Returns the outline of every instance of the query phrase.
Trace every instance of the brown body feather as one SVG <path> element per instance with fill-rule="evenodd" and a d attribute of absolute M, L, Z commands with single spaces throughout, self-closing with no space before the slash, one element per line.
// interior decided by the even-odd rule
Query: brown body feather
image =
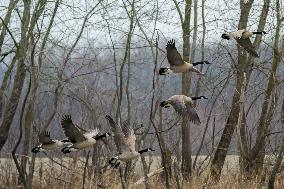
<path fill-rule="evenodd" d="M 200 118 L 199 117 L 194 107 L 193 106 L 193 102 L 191 98 L 184 95 L 175 95 L 171 97 L 166 101 L 166 102 L 172 105 L 176 112 L 184 117 L 188 118 L 190 121 L 196 124 L 201 124 Z"/>

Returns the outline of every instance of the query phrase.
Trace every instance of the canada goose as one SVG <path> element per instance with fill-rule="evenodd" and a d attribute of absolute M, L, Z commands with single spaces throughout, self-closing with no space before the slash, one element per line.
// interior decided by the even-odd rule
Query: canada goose
<path fill-rule="evenodd" d="M 134 130 L 129 128 L 129 126 L 128 122 L 124 122 L 123 126 L 122 127 L 122 132 L 124 136 L 123 135 L 123 140 L 122 142 L 127 146 L 122 146 L 122 151 L 117 156 L 113 157 L 109 160 L 109 164 L 113 167 L 118 167 L 120 163 L 121 162 L 116 162 L 119 160 L 125 162 L 138 158 L 142 153 L 152 151 L 156 151 L 151 148 L 147 148 L 143 150 L 137 151 L 135 149 L 135 145 L 136 137 L 134 133 Z"/>
<path fill-rule="evenodd" d="M 61 150 L 64 153 L 69 153 L 72 151 L 77 151 L 91 146 L 95 144 L 97 140 L 104 138 L 102 137 L 106 137 L 110 136 L 110 133 L 106 133 L 102 135 L 97 135 L 99 134 L 99 130 L 97 129 L 89 131 L 88 132 L 81 129 L 73 124 L 71 117 L 71 115 L 66 115 L 64 116 L 63 116 L 61 121 L 61 125 L 66 136 L 70 141 L 72 144 L 65 147 Z"/>
<path fill-rule="evenodd" d="M 66 139 L 62 140 L 54 140 L 50 138 L 50 132 L 44 131 L 45 132 L 41 132 L 38 137 L 39 143 L 41 143 L 41 144 L 31 149 L 33 150 L 30 150 L 34 153 L 37 153 L 41 151 L 52 150 L 56 149 L 57 148 L 61 147 L 65 144 L 70 143 L 70 141 Z"/>
<path fill-rule="evenodd" d="M 208 99 L 208 98 L 204 96 L 194 97 L 190 97 L 183 95 L 173 95 L 175 96 L 171 96 L 168 100 L 160 102 L 160 107 L 168 108 L 168 107 L 172 106 L 178 114 L 179 114 L 190 119 L 190 121 L 196 124 L 201 124 L 200 119 L 196 111 L 193 106 L 193 101 L 199 99 L 203 98 L 204 99 Z"/>
<path fill-rule="evenodd" d="M 172 38 L 172 40 L 168 41 L 166 46 L 167 54 L 167 58 L 170 65 L 170 67 L 164 68 L 160 68 L 159 73 L 160 75 L 164 75 L 172 73 L 181 73 L 189 71 L 197 72 L 198 73 L 204 75 L 204 74 L 199 71 L 199 70 L 195 68 L 196 65 L 201 64 L 211 64 L 207 61 L 195 62 L 196 63 L 185 62 L 182 58 L 180 54 L 177 50 L 175 46 L 175 42 Z"/>
<path fill-rule="evenodd" d="M 233 32 L 227 33 L 223 33 L 221 37 L 224 39 L 231 40 L 229 39 L 234 38 L 240 46 L 241 46 L 250 54 L 255 57 L 259 57 L 259 56 L 255 50 L 253 45 L 251 41 L 250 42 L 250 37 L 255 34 L 255 35 L 260 34 L 258 35 L 267 34 L 265 31 L 259 32 L 250 32 L 245 29 L 241 29 L 243 30 L 238 30 Z"/>

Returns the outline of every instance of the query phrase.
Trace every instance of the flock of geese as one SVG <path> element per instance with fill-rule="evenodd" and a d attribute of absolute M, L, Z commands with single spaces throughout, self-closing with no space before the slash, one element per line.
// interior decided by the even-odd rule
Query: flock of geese
<path fill-rule="evenodd" d="M 98 140 L 118 134 L 106 132 L 108 133 L 101 134 L 98 129 L 87 131 L 74 124 L 70 115 L 64 115 L 61 120 L 61 125 L 67 139 L 59 140 L 51 139 L 49 132 L 45 131 L 39 134 L 38 139 L 40 144 L 32 149 L 33 154 L 43 151 L 52 150 L 63 147 L 61 150 L 64 154 L 94 146 Z M 160 68 L 159 73 L 160 75 L 164 75 L 174 73 L 194 72 L 201 75 L 205 75 L 194 66 L 201 64 L 211 64 L 207 61 L 195 62 L 193 63 L 189 62 L 185 62 L 182 58 L 175 45 L 174 39 L 167 42 L 166 48 L 167 58 L 170 67 Z M 133 129 L 129 127 L 129 124 L 122 124 L 121 129 L 123 134 L 122 141 L 127 148 L 121 148 L 120 152 L 109 160 L 109 164 L 114 167 L 118 167 L 121 161 L 126 162 L 139 157 L 142 153 L 146 152 L 155 151 L 151 148 L 146 148 L 146 149 L 137 151 L 135 148 L 135 144 L 136 138 Z M 159 104 L 163 108 L 173 107 L 176 112 L 195 124 L 201 124 L 200 119 L 194 107 L 193 101 L 200 99 L 208 99 L 204 96 L 190 97 L 183 95 L 174 95 Z M 259 35 L 266 34 L 266 32 L 250 32 L 244 29 L 236 31 L 222 34 L 221 38 L 228 40 L 234 38 L 238 44 L 242 47 L 251 55 L 255 57 L 259 57 L 252 44 L 249 38 L 253 35 Z M 110 120 L 110 115 L 105 117 Z"/>

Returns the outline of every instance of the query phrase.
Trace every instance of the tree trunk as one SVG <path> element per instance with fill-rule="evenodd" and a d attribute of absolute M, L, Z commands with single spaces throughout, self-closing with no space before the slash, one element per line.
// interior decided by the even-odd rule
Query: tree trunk
<path fill-rule="evenodd" d="M 0 26 L 1 31 L 0 38 L 0 54 L 2 54 L 2 48 L 7 31 L 7 27 L 9 26 L 10 19 L 13 11 L 18 1 L 19 0 L 10 0 L 7 13 L 6 14 L 4 19 L 3 20 L 4 23 L 1 23 Z M 0 89 L 0 119 L 2 116 L 2 114 L 4 110 L 5 105 L 3 95 L 4 97 L 4 93 L 8 84 L 9 78 L 13 69 L 14 65 L 16 62 L 16 56 L 14 56 L 14 57 L 11 62 L 11 63 L 8 68 L 9 69 L 5 72 L 4 76 Z M 5 27 L 4 25 L 5 23 Z"/>
<path fill-rule="evenodd" d="M 35 110 L 34 108 L 36 101 L 36 94 L 38 86 L 38 80 L 37 75 L 38 75 L 37 71 L 41 68 L 42 61 L 42 56 L 44 51 L 47 38 L 50 32 L 50 28 L 52 24 L 56 11 L 58 7 L 58 2 L 57 0 L 54 11 L 52 16 L 51 23 L 49 23 L 48 31 L 46 33 L 44 37 L 44 39 L 41 45 L 40 52 L 38 59 L 38 63 L 39 65 L 37 69 L 36 60 L 36 49 L 38 41 L 38 39 L 34 39 L 34 35 L 29 35 L 30 43 L 29 41 L 30 51 L 30 61 L 31 67 L 30 65 L 31 90 L 25 116 L 24 120 L 24 133 L 23 150 L 22 165 L 23 169 L 26 169 L 26 165 L 28 160 L 28 156 L 30 151 L 31 131 L 34 115 Z M 47 0 L 43 1 L 37 2 L 36 8 L 31 19 L 31 22 L 36 23 L 43 11 L 45 7 Z M 35 25 L 36 24 L 32 24 L 29 29 L 29 33 L 32 33 L 34 29 Z"/>
<path fill-rule="evenodd" d="M 237 69 L 236 80 L 236 85 L 232 103 L 231 110 L 221 137 L 216 150 L 213 157 L 210 167 L 210 174 L 209 176 L 210 182 L 218 182 L 220 178 L 221 173 L 227 153 L 234 131 L 238 121 L 238 117 L 240 109 L 240 95 L 239 91 L 241 91 L 242 85 L 244 78 L 243 73 L 247 71 L 248 64 L 246 54 L 243 49 L 238 48 L 238 65 L 236 65 Z M 240 4 L 241 12 L 240 16 L 238 29 L 242 29 L 247 27 L 248 18 L 253 2 L 252 0 L 245 4 L 241 1 Z"/>
<path fill-rule="evenodd" d="M 211 181 L 218 181 L 220 177 L 221 171 L 224 163 L 228 148 L 236 126 L 238 121 L 238 118 L 240 110 L 240 93 L 244 79 L 243 74 L 245 71 L 248 81 L 249 81 L 252 69 L 254 58 L 250 56 L 247 58 L 242 49 L 238 48 L 239 49 L 238 54 L 237 77 L 236 85 L 236 89 L 233 98 L 232 107 L 226 124 L 219 143 L 214 155 L 211 165 L 210 171 Z M 242 1 L 240 5 L 241 9 L 241 14 L 238 28 L 241 29 L 246 28 L 249 14 L 253 1 L 249 1 L 249 2 L 245 4 Z M 270 2 L 270 0 L 264 0 L 264 3 L 258 26 L 258 31 L 263 31 L 268 13 Z M 249 157 L 250 155 L 248 149 L 246 153 L 240 153 L 240 167 L 241 171 L 245 170 L 247 172 Z M 240 130 L 241 137 L 244 138 L 245 134 L 244 130 L 246 125 L 245 122 L 245 116 L 243 116 L 242 122 Z M 256 49 L 259 47 L 261 40 L 261 36 L 257 36 L 255 42 L 254 40 L 254 45 Z M 241 140 L 242 144 L 246 149 L 247 147 L 246 140 Z"/>
<path fill-rule="evenodd" d="M 251 170 L 250 166 L 251 158 L 250 159 L 251 152 L 249 148 L 249 145 L 246 138 L 247 137 L 246 130 L 246 116 L 244 115 L 242 121 L 243 119 L 240 130 L 241 144 L 244 148 L 244 150 L 240 155 L 239 162 L 241 174 L 242 175 L 247 179 L 247 178 L 251 177 Z M 264 0 L 264 4 L 261 12 L 257 31 L 263 31 L 264 29 L 268 14 L 271 0 Z M 247 72 L 246 73 L 248 81 L 249 81 L 250 77 L 251 74 L 253 69 L 252 69 L 254 62 L 254 57 L 249 57 L 248 62 L 248 68 L 246 68 Z M 260 47 L 262 37 L 261 35 L 257 35 L 253 44 L 256 49 Z M 248 84 L 248 82 L 247 81 L 246 88 Z"/>
<path fill-rule="evenodd" d="M 8 7 L 8 9 L 4 19 L 3 20 L 6 26 L 8 27 L 12 13 L 15 7 L 19 0 L 10 0 Z M 1 32 L 0 37 L 0 53 L 2 52 L 2 48 L 7 31 L 6 27 L 5 27 L 2 22 L 0 25 Z"/>
<path fill-rule="evenodd" d="M 181 124 L 182 130 L 182 168 L 181 168 L 183 176 L 186 178 L 190 176 L 192 172 L 192 168 L 191 166 L 192 162 L 191 153 L 190 130 L 190 127 L 188 122 L 187 119 L 182 119 L 182 126 Z M 189 61 L 189 55 L 190 47 L 189 43 L 190 29 L 190 20 L 191 10 L 192 0 L 188 0 L 186 1 L 185 10 L 185 14 L 183 24 L 183 60 L 185 61 Z M 191 74 L 189 73 L 183 73 L 182 76 L 182 94 L 188 96 L 189 94 L 190 85 L 191 81 Z"/>
<path fill-rule="evenodd" d="M 201 51 L 201 61 L 204 61 L 205 55 L 205 39 L 206 29 L 205 12 L 205 0 L 202 0 L 202 34 Z M 202 77 L 198 77 L 196 84 L 195 95 L 193 96 L 199 96 L 201 89 L 201 81 Z M 203 67 L 203 65 L 200 66 L 200 70 L 202 73 Z M 196 106 L 197 102 L 198 101 L 194 101 L 194 106 Z M 192 58 L 191 61 L 194 61 Z M 197 31 L 197 28 L 196 29 Z"/>
<path fill-rule="evenodd" d="M 125 4 L 124 3 L 124 7 L 128 15 L 130 22 L 129 28 L 127 36 L 126 46 L 124 56 L 119 72 L 119 89 L 117 89 L 119 92 L 118 99 L 118 103 L 116 115 L 116 121 L 118 121 L 122 120 L 121 113 L 122 115 L 121 108 L 123 97 L 124 80 L 123 73 L 125 64 L 129 61 L 126 60 L 129 58 L 131 41 L 133 32 L 135 25 L 134 26 L 135 10 L 135 0 L 133 0 L 131 4 L 131 9 L 130 13 L 129 13 Z M 129 107 L 128 111 L 130 109 Z"/>
<path fill-rule="evenodd" d="M 25 78 L 25 68 L 24 61 L 25 63 L 26 50 L 28 45 L 28 41 L 27 34 L 30 18 L 30 1 L 24 1 L 24 11 L 21 24 L 21 40 L 18 47 L 16 55 L 18 61 L 16 74 L 14 78 L 14 83 L 12 91 L 11 96 L 8 101 L 7 107 L 5 110 L 2 123 L 0 129 L 0 151 L 1 151 L 8 137 L 9 132 L 14 116 L 16 112 L 19 101 L 21 94 Z"/>
<path fill-rule="evenodd" d="M 276 162 L 274 165 L 271 173 L 268 180 L 268 189 L 274 189 L 274 184 L 276 176 L 276 175 L 278 172 L 278 171 L 283 159 L 284 149 L 284 135 L 282 138 L 282 142 L 279 154 L 277 157 Z M 283 99 L 282 106 L 282 112 L 281 119 L 282 125 L 284 128 L 284 101 Z M 277 0 L 277 4 L 279 5 L 279 0 Z"/>
<path fill-rule="evenodd" d="M 276 74 L 281 58 L 281 57 L 279 49 L 280 35 L 281 21 L 280 11 L 279 13 L 280 8 L 279 1 L 277 1 L 276 4 L 276 9 L 277 13 L 276 20 L 277 20 L 276 27 L 274 42 L 274 54 L 273 58 L 271 71 L 269 79 L 265 93 L 264 101 L 263 101 L 261 114 L 259 120 L 259 124 L 257 128 L 257 133 L 256 140 L 255 144 L 252 149 L 251 156 L 250 167 L 254 170 L 250 170 L 255 173 L 258 177 L 261 172 L 263 165 L 265 155 L 265 151 L 266 137 L 270 123 L 272 119 L 269 112 L 275 111 L 274 110 L 276 106 L 275 98 L 275 94 Z"/>

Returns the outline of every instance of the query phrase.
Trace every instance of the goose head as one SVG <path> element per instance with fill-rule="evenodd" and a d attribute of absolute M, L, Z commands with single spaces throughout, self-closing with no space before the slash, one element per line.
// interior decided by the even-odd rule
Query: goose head
<path fill-rule="evenodd" d="M 168 101 L 163 101 L 160 103 L 160 107 L 162 107 L 167 108 L 171 106 L 170 102 Z"/>
<path fill-rule="evenodd" d="M 147 149 L 149 153 L 151 151 L 156 151 L 150 147 L 150 148 Z"/>
<path fill-rule="evenodd" d="M 108 162 L 111 167 L 116 168 L 120 165 L 120 162 L 118 160 L 118 156 L 114 156 L 116 157 L 112 157 Z"/>
<path fill-rule="evenodd" d="M 71 146 L 67 146 L 63 148 L 62 147 L 61 152 L 63 152 L 65 154 L 72 152 L 78 151 L 79 150 Z"/>
<path fill-rule="evenodd" d="M 159 75 L 166 75 L 172 73 L 172 70 L 171 69 L 167 67 L 168 68 L 160 68 L 159 71 Z"/>
<path fill-rule="evenodd" d="M 230 40 L 230 37 L 225 33 L 223 33 L 221 37 L 224 39 Z"/>
<path fill-rule="evenodd" d="M 33 148 L 32 148 L 31 152 L 36 153 L 41 152 L 39 151 L 44 151 L 44 150 L 41 146 L 37 146 Z"/>

